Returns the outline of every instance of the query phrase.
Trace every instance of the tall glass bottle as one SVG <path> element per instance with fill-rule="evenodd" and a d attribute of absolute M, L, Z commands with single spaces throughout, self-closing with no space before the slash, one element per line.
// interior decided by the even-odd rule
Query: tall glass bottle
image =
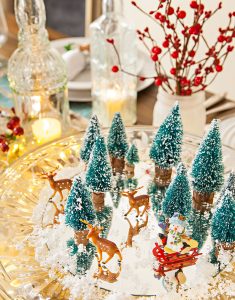
<path fill-rule="evenodd" d="M 136 32 L 126 22 L 122 14 L 122 0 L 103 0 L 103 12 L 102 16 L 92 23 L 90 27 L 91 35 L 91 59 L 92 81 L 93 111 L 98 117 L 104 126 L 109 126 L 115 112 L 120 112 L 126 125 L 133 125 L 136 121 L 137 78 L 129 75 L 122 72 L 112 73 L 112 66 L 118 65 L 118 58 L 112 46 L 107 41 L 107 39 L 114 39 L 116 47 L 117 47 L 122 65 L 125 70 L 134 74 L 136 73 L 137 53 Z"/>
<path fill-rule="evenodd" d="M 57 138 L 61 135 L 61 131 L 65 129 L 69 122 L 69 114 L 67 92 L 67 77 L 65 64 L 59 53 L 50 46 L 48 35 L 45 25 L 46 21 L 45 8 L 43 0 L 15 0 L 15 13 L 19 31 L 18 38 L 19 42 L 18 47 L 10 58 L 8 65 L 8 77 L 11 88 L 13 92 L 16 112 L 22 119 L 28 133 L 32 132 L 39 143 L 48 141 Z"/>

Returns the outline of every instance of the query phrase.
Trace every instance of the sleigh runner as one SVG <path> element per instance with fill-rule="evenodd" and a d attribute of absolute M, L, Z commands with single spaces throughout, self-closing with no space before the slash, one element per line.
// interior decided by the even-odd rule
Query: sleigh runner
<path fill-rule="evenodd" d="M 194 248 L 189 251 L 188 253 L 182 254 L 179 252 L 169 254 L 163 251 L 164 246 L 161 246 L 157 243 L 155 243 L 155 247 L 152 252 L 153 252 L 153 254 L 156 258 L 158 263 L 158 267 L 156 269 L 154 266 L 154 271 L 156 276 L 160 278 L 161 277 L 165 276 L 165 273 L 171 271 L 176 270 L 180 270 L 185 267 L 191 266 L 196 264 L 198 257 L 198 256 L 202 254 L 198 252 L 198 248 Z"/>

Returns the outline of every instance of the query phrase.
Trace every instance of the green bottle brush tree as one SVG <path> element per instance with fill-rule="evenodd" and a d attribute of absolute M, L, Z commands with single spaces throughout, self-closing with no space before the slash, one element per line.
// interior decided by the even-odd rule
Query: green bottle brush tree
<path fill-rule="evenodd" d="M 156 183 L 160 186 L 168 186 L 171 180 L 172 167 L 176 166 L 179 162 L 181 157 L 181 153 L 183 134 L 183 129 L 182 122 L 179 110 L 179 106 L 177 103 L 173 108 L 171 112 L 162 124 L 159 129 L 152 143 L 150 150 L 150 158 L 154 161 L 155 165 L 155 177 Z"/>

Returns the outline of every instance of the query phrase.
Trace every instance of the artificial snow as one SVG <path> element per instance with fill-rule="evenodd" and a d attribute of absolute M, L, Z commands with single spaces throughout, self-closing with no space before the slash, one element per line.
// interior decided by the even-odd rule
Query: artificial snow
<path fill-rule="evenodd" d="M 39 203 L 35 209 L 32 219 L 35 225 L 34 230 L 28 240 L 32 243 L 35 248 L 35 257 L 42 267 L 50 268 L 50 274 L 54 274 L 58 271 L 64 274 L 63 278 L 58 279 L 63 284 L 64 288 L 70 289 L 71 295 L 71 300 L 80 295 L 84 295 L 83 299 L 88 300 L 99 299 L 93 296 L 100 292 L 95 286 L 113 292 L 106 296 L 105 300 L 130 300 L 134 298 L 130 295 L 147 296 L 151 296 L 155 299 L 165 299 L 169 300 L 186 299 L 208 299 L 208 291 L 210 284 L 214 281 L 213 277 L 216 273 L 216 267 L 208 262 L 208 255 L 209 249 L 207 240 L 202 251 L 203 255 L 199 256 L 197 265 L 182 269 L 187 278 L 187 283 L 176 292 L 176 281 L 174 275 L 176 271 L 168 272 L 164 283 L 154 277 L 153 266 L 156 262 L 152 252 L 160 230 L 155 216 L 151 209 L 149 211 L 149 220 L 146 228 L 141 229 L 140 234 L 133 238 L 133 248 L 126 248 L 125 243 L 128 237 L 129 223 L 125 220 L 124 215 L 129 209 L 129 205 L 128 198 L 121 197 L 119 207 L 114 210 L 112 223 L 108 237 L 108 239 L 116 243 L 121 250 L 123 258 L 121 266 L 121 273 L 116 283 L 110 283 L 95 279 L 93 275 L 97 272 L 97 261 L 95 257 L 91 267 L 83 277 L 76 274 L 76 255 L 71 256 L 70 251 L 67 247 L 67 241 L 74 237 L 74 231 L 69 227 L 65 225 L 65 217 L 60 215 L 59 220 L 60 224 L 50 226 L 53 220 L 54 206 L 47 202 L 53 192 L 47 183 L 40 193 Z M 138 191 L 138 195 L 146 194 L 148 185 L 151 181 L 154 172 L 153 164 L 149 161 L 138 163 L 134 174 L 140 185 L 145 187 Z M 58 172 L 57 178 L 72 178 L 78 174 L 84 179 L 84 165 L 79 165 L 78 167 L 66 168 Z M 213 292 L 213 298 L 218 293 L 226 294 L 231 294 L 233 290 L 231 282 L 227 283 L 226 280 L 221 282 L 217 290 Z M 110 271 L 114 273 L 118 271 L 118 257 L 116 255 L 106 266 Z M 136 223 L 136 213 L 134 209 L 127 217 L 134 227 Z M 111 195 L 107 192 L 106 199 L 106 205 L 112 205 Z M 225 264 L 231 259 L 231 255 L 225 254 L 223 260 Z M 59 208 L 60 198 L 58 194 L 53 199 Z M 146 215 L 138 219 L 140 224 L 145 221 Z M 83 247 L 79 246 L 79 252 L 83 250 Z M 64 192 L 65 199 L 68 195 Z"/>

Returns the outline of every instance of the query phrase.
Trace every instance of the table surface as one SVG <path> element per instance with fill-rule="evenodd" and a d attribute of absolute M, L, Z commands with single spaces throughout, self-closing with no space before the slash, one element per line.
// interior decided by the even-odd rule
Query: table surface
<path fill-rule="evenodd" d="M 146 89 L 147 90 L 142 91 L 138 94 L 137 109 L 137 124 L 142 125 L 152 125 L 152 120 L 153 108 L 156 100 L 156 96 L 157 88 L 153 85 Z M 7 19 L 9 30 L 9 37 L 7 42 L 0 50 L 0 55 L 4 56 L 8 59 L 17 46 L 17 39 L 18 27 L 16 23 L 15 18 L 13 14 L 7 14 Z M 210 122 L 214 118 L 222 118 L 233 113 L 235 114 L 235 109 L 231 110 L 218 113 L 212 115 L 208 115 L 207 122 Z M 50 28 L 48 30 L 50 40 L 60 39 L 66 37 L 65 35 Z M 77 103 L 72 106 L 77 106 L 78 109 L 80 104 L 81 103 Z M 223 102 L 228 102 L 228 100 L 224 99 Z"/>

